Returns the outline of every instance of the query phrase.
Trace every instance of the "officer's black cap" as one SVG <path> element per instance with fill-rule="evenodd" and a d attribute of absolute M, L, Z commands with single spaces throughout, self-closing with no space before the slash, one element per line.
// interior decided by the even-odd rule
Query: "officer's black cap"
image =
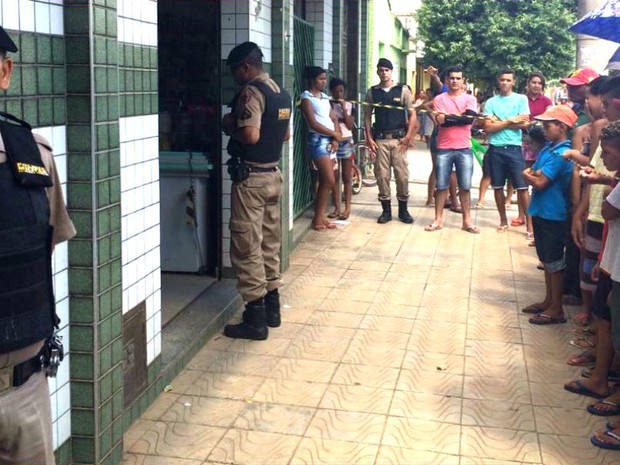
<path fill-rule="evenodd" d="M 260 49 L 256 43 L 252 42 L 245 42 L 240 44 L 233 48 L 229 54 L 226 62 L 227 66 L 231 67 L 235 67 L 245 62 L 247 58 L 254 54 L 258 54 L 261 58 L 263 55 Z"/>
<path fill-rule="evenodd" d="M 1 26 L 0 27 L 0 51 L 11 52 L 17 52 L 18 50 L 17 46 Z"/>
<path fill-rule="evenodd" d="M 393 65 L 391 61 L 385 58 L 380 58 L 377 64 L 377 68 L 387 68 L 392 70 L 393 69 Z"/>

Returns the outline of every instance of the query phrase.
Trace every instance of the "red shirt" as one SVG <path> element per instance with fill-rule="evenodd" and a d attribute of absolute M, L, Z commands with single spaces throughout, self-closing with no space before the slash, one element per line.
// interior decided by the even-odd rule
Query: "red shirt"
<path fill-rule="evenodd" d="M 526 93 L 528 100 L 530 112 L 530 120 L 533 120 L 535 116 L 542 114 L 549 106 L 553 105 L 552 100 L 542 94 L 535 98 L 529 93 Z"/>

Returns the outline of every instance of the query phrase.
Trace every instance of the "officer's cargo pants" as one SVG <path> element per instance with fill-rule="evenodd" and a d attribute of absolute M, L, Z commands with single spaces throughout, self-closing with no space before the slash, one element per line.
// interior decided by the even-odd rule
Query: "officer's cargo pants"
<path fill-rule="evenodd" d="M 280 262 L 279 253 L 281 237 L 280 206 L 279 202 L 282 184 L 282 175 L 279 171 L 251 173 L 248 179 L 241 182 L 233 183 L 231 193 L 231 217 L 230 221 L 231 239 L 231 263 L 237 274 L 239 292 L 246 303 L 261 298 L 269 291 L 279 288 L 281 284 Z"/>
<path fill-rule="evenodd" d="M 407 155 L 407 149 L 398 146 L 398 139 L 383 139 L 381 140 L 376 140 L 377 146 L 377 151 L 374 171 L 378 186 L 379 192 L 379 200 L 391 200 L 391 194 L 390 184 L 391 176 L 391 169 L 393 167 L 396 184 L 396 195 L 398 200 L 407 200 L 409 197 L 409 188 L 408 184 L 409 178 L 409 173 Z"/>

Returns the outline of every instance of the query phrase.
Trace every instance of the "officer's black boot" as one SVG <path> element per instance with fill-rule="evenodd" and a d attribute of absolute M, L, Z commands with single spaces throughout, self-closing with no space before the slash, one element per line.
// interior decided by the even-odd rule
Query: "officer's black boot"
<path fill-rule="evenodd" d="M 242 322 L 236 325 L 226 325 L 224 329 L 224 335 L 228 337 L 238 339 L 265 340 L 268 336 L 268 330 L 266 322 L 265 304 L 263 298 L 247 303 L 242 318 Z"/>
<path fill-rule="evenodd" d="M 269 327 L 278 327 L 281 325 L 280 304 L 278 288 L 270 291 L 265 295 L 264 299 L 266 315 L 266 322 Z"/>
<path fill-rule="evenodd" d="M 405 223 L 410 224 L 414 223 L 414 219 L 409 213 L 407 207 L 407 201 L 405 200 L 399 200 L 398 217 L 401 221 Z"/>
<path fill-rule="evenodd" d="M 383 224 L 388 222 L 392 220 L 391 207 L 391 201 L 389 200 L 381 200 L 382 209 L 383 209 L 382 213 L 378 219 L 377 221 L 379 224 Z"/>

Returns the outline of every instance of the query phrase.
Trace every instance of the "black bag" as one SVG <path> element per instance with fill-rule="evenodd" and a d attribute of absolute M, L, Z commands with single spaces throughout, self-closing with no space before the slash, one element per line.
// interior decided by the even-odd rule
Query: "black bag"
<path fill-rule="evenodd" d="M 235 156 L 233 155 L 227 162 L 228 168 L 228 172 L 233 182 L 241 182 L 249 178 L 250 172 L 249 168 L 241 157 Z"/>
<path fill-rule="evenodd" d="M 52 180 L 42 161 L 40 152 L 31 130 L 31 126 L 27 123 L 7 113 L 0 112 L 0 117 L 6 118 L 4 120 L 0 119 L 0 133 L 4 142 L 6 154 L 14 176 L 17 182 L 21 185 L 28 188 L 45 187 L 51 187 L 53 184 Z"/>

